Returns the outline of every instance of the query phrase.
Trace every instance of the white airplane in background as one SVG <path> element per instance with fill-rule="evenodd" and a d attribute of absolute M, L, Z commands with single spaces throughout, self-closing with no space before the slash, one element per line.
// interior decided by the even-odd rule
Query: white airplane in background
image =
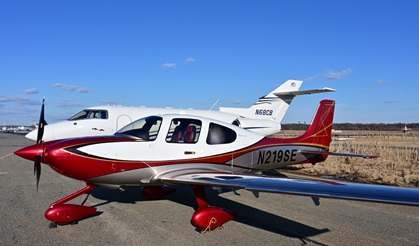
<path fill-rule="evenodd" d="M 202 116 L 233 124 L 238 126 L 266 136 L 274 134 L 280 131 L 281 127 L 281 122 L 290 104 L 295 96 L 300 95 L 328 92 L 334 92 L 334 89 L 327 88 L 298 91 L 303 82 L 299 80 L 289 80 L 284 83 L 268 94 L 260 98 L 255 104 L 248 108 L 236 108 L 220 107 L 219 111 L 186 109 L 164 108 L 138 107 L 114 106 L 97 106 L 84 109 L 67 120 L 58 122 L 44 126 L 43 140 L 48 141 L 73 137 L 111 135 L 121 128 L 138 119 L 148 116 L 158 114 L 182 114 Z M 27 138 L 36 141 L 38 133 L 38 128 L 26 135 Z"/>

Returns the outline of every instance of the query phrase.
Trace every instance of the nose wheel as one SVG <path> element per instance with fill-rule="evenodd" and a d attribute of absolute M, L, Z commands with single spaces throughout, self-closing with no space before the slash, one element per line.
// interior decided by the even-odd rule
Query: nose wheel
<path fill-rule="evenodd" d="M 58 224 L 59 223 L 54 222 L 50 222 L 49 227 L 50 229 L 57 228 Z M 78 224 L 78 221 L 74 221 L 70 223 L 67 224 L 74 225 Z"/>
<path fill-rule="evenodd" d="M 51 204 L 49 208 L 45 213 L 46 218 L 51 221 L 49 228 L 55 228 L 59 225 L 64 224 L 77 224 L 80 219 L 96 214 L 97 208 L 80 205 L 72 204 L 64 204 L 67 202 L 79 196 L 89 192 L 96 188 L 96 186 L 90 184 L 86 184 L 88 185 L 84 188 L 58 201 Z"/>

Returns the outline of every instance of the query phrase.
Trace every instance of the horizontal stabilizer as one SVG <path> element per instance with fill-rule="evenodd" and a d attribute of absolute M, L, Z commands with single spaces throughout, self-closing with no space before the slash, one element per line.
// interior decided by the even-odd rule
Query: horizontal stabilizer
<path fill-rule="evenodd" d="M 332 137 L 332 141 L 348 141 L 354 139 L 352 138 L 344 138 L 336 137 Z"/>
<path fill-rule="evenodd" d="M 347 153 L 336 152 L 322 151 L 321 151 L 303 150 L 298 151 L 303 154 L 310 154 L 327 155 L 343 156 L 352 157 L 361 157 L 367 159 L 377 158 L 380 156 L 370 155 L 361 154 Z"/>
<path fill-rule="evenodd" d="M 336 90 L 334 89 L 325 87 L 325 88 L 316 89 L 297 91 L 278 92 L 273 94 L 278 97 L 285 96 L 295 96 L 312 94 L 328 92 L 336 92 Z"/>

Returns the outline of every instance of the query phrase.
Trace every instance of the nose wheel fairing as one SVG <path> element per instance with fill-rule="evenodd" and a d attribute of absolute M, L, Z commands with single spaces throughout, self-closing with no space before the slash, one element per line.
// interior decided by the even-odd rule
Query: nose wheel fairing
<path fill-rule="evenodd" d="M 58 201 L 51 204 L 49 208 L 45 213 L 45 217 L 52 222 L 52 226 L 49 227 L 54 227 L 58 224 L 70 224 L 74 223 L 83 218 L 96 214 L 97 209 L 93 207 L 86 206 L 73 204 L 64 204 L 67 202 L 79 196 L 87 193 L 91 191 L 97 187 L 88 183 L 87 186 L 84 188 Z"/>
<path fill-rule="evenodd" d="M 97 209 L 95 208 L 81 205 L 71 204 L 61 204 L 49 209 L 45 212 L 45 216 L 46 218 L 54 223 L 59 224 L 67 224 L 74 223 L 83 218 L 96 214 Z"/>

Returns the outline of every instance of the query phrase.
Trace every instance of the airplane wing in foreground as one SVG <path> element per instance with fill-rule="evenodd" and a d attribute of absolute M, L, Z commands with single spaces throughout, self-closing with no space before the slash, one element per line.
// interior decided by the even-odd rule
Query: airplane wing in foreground
<path fill-rule="evenodd" d="M 164 182 L 170 184 L 179 184 L 200 185 L 241 189 L 245 189 L 254 192 L 266 192 L 305 196 L 311 196 L 318 206 L 318 197 L 366 201 L 375 202 L 417 206 L 419 205 L 419 189 L 413 188 L 405 188 L 381 185 L 377 185 L 361 184 L 320 179 L 278 177 L 251 175 L 225 173 L 203 172 L 188 172 L 185 170 L 166 174 L 159 178 Z"/>

